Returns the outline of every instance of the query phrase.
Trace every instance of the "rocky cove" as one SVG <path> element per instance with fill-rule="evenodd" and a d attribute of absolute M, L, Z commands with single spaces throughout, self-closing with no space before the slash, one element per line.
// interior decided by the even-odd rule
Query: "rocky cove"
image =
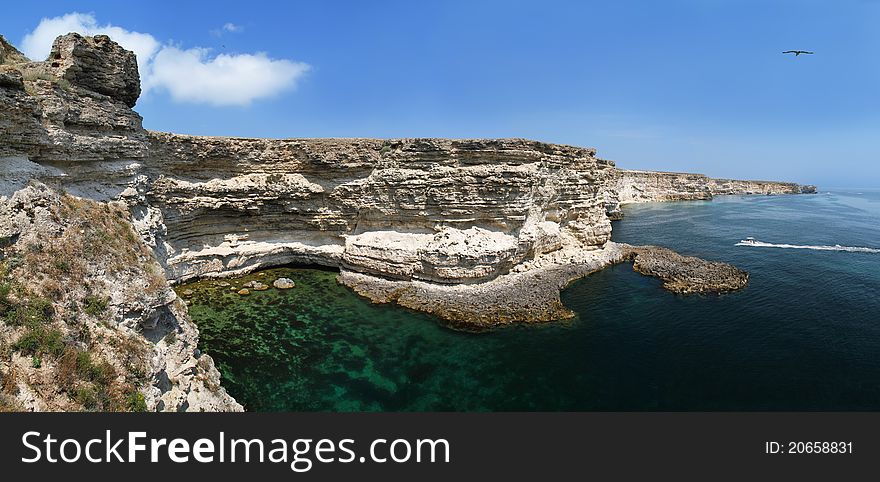
<path fill-rule="evenodd" d="M 794 194 L 814 192 L 816 187 L 777 182 L 721 180 L 700 175 L 624 170 L 597 156 L 597 150 L 521 139 L 258 139 L 192 136 L 146 131 L 134 110 L 141 86 L 134 55 L 104 36 L 87 37 L 71 34 L 58 38 L 47 61 L 31 62 L 0 37 L 0 242 L 3 276 L 0 372 L 5 406 L 18 410 L 127 409 L 182 411 L 242 409 L 222 388 L 211 357 L 198 352 L 198 331 L 171 285 L 192 280 L 225 277 L 293 263 L 338 268 L 338 282 L 376 303 L 392 303 L 436 315 L 461 328 L 485 328 L 500 324 L 546 322 L 572 316 L 560 300 L 559 291 L 571 281 L 630 258 L 639 272 L 659 276 L 676 293 L 729 291 L 744 286 L 749 276 L 735 267 L 685 257 L 661 248 L 636 247 L 610 241 L 611 220 L 619 217 L 621 203 L 706 199 L 725 194 Z M 117 398 L 94 398 L 106 386 L 120 393 Z M 97 376 L 89 366 L 107 367 Z"/>

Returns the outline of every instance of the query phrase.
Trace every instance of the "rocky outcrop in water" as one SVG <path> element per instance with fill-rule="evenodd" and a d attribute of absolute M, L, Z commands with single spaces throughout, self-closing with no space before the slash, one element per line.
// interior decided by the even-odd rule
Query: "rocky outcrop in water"
<path fill-rule="evenodd" d="M 633 261 L 633 269 L 640 273 L 662 279 L 664 288 L 675 293 L 683 294 L 698 293 L 721 293 L 739 290 L 747 285 L 749 276 L 746 272 L 726 263 L 714 261 L 709 261 L 694 257 L 683 256 L 669 249 L 654 246 L 623 247 L 624 257 Z"/>
<path fill-rule="evenodd" d="M 396 303 L 405 307 L 434 314 L 444 319 L 449 326 L 466 330 L 481 330 L 514 322 L 543 322 L 570 318 L 575 315 L 560 302 L 560 291 L 573 281 L 616 263 L 632 261 L 634 271 L 663 280 L 663 288 L 677 294 L 720 294 L 744 288 L 748 282 L 749 274 L 727 263 L 680 255 L 669 249 L 653 246 L 634 246 L 609 241 L 600 250 L 586 251 L 568 247 L 530 261 L 505 275 L 479 285 L 443 285 L 414 281 L 394 280 L 343 270 L 338 281 L 377 303 Z"/>
<path fill-rule="evenodd" d="M 433 314 L 443 319 L 448 326 L 465 330 L 480 330 L 516 322 L 537 323 L 571 318 L 575 314 L 560 302 L 560 291 L 571 282 L 613 264 L 624 260 L 624 251 L 615 243 L 608 241 L 600 250 L 584 250 L 573 244 L 565 244 L 563 248 L 525 262 L 503 275 L 480 284 L 442 284 L 413 280 L 391 279 L 343 269 L 337 280 L 375 303 L 395 303 L 408 308 Z"/>

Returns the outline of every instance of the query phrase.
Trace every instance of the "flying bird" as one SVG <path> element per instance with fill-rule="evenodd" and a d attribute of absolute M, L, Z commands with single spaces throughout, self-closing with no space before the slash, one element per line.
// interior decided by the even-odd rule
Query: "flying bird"
<path fill-rule="evenodd" d="M 810 51 L 796 50 L 791 50 L 782 52 L 784 54 L 795 54 L 795 56 L 799 56 L 801 54 L 813 54 L 815 53 Z"/>

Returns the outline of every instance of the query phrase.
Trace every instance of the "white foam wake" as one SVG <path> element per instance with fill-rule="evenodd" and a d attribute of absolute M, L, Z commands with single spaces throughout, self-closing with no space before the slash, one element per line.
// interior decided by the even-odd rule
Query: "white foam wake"
<path fill-rule="evenodd" d="M 779 244 L 769 243 L 758 241 L 744 242 L 742 241 L 735 244 L 739 246 L 768 247 L 773 248 L 798 249 L 803 249 L 827 251 L 863 252 L 864 253 L 880 253 L 880 249 L 867 247 L 856 247 L 836 245 L 831 246 L 821 245 L 805 245 Z"/>

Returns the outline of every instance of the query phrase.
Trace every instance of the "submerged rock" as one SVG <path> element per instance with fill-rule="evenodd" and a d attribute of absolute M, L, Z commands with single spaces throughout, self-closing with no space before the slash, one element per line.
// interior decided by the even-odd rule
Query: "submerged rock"
<path fill-rule="evenodd" d="M 273 286 L 277 289 L 290 289 L 295 287 L 295 283 L 288 278 L 278 278 L 273 282 Z"/>
<path fill-rule="evenodd" d="M 251 289 L 255 291 L 264 291 L 269 289 L 269 286 L 259 281 L 254 280 L 248 282 L 244 284 L 244 287 Z"/>

